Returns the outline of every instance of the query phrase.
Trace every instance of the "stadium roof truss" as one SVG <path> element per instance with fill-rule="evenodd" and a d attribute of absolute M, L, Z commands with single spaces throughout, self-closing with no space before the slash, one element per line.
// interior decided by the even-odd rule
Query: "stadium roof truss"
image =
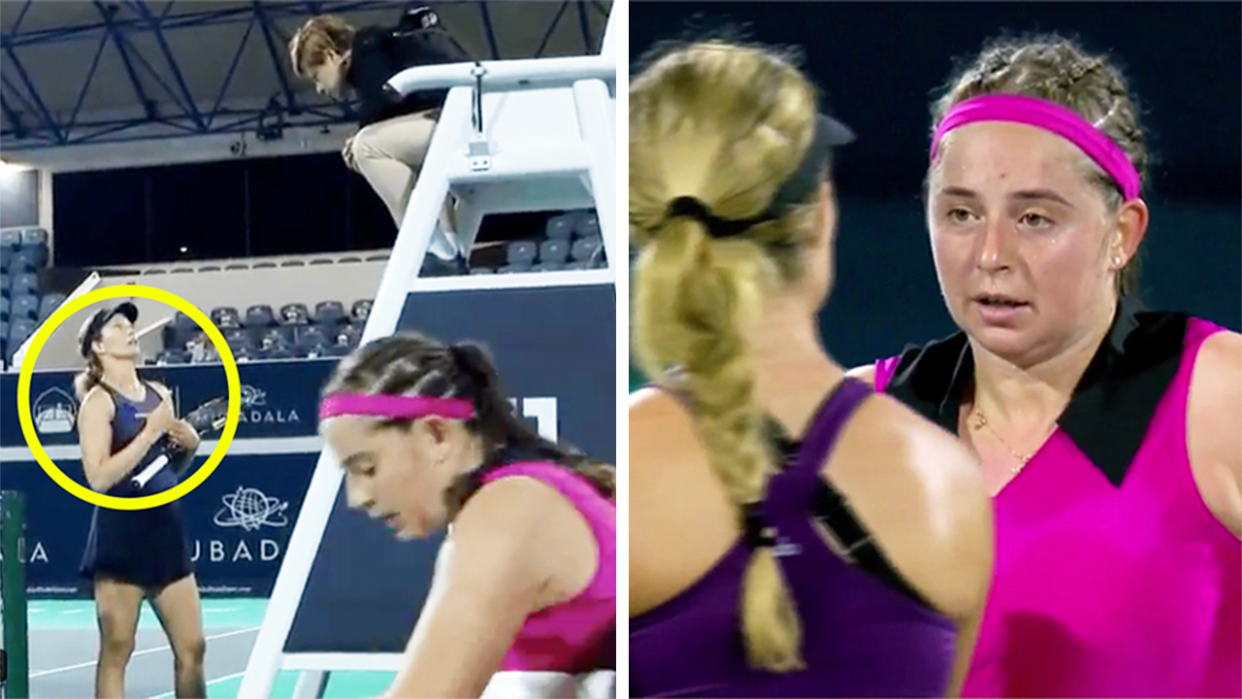
<path fill-rule="evenodd" d="M 395 24 L 402 11 L 430 4 L 463 47 L 482 60 L 598 54 L 612 3 L 601 0 L 562 0 L 558 2 L 399 2 L 379 0 L 208 2 L 184 0 L 69 1 L 7 0 L 0 5 L 0 149 L 6 152 L 81 145 L 253 132 L 259 140 L 277 140 L 288 127 L 324 127 L 356 121 L 355 104 L 318 95 L 310 84 L 292 76 L 285 48 L 294 30 L 309 17 L 323 13 L 340 14 L 358 26 Z"/>

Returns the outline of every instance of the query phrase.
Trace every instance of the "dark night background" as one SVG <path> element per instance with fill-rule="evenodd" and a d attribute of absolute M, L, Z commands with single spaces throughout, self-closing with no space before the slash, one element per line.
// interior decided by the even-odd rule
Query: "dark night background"
<path fill-rule="evenodd" d="M 742 29 L 744 39 L 765 44 L 801 47 L 804 67 L 821 88 L 832 111 L 857 131 L 859 140 L 836 154 L 834 167 L 840 198 L 841 221 L 837 249 L 837 283 L 821 323 L 831 352 L 846 365 L 864 364 L 955 330 L 939 296 L 919 198 L 926 166 L 931 100 L 955 71 L 957 59 L 970 60 L 991 37 L 1051 31 L 1079 39 L 1089 52 L 1107 52 L 1121 65 L 1141 107 L 1149 145 L 1156 159 L 1145 195 L 1153 214 L 1143 249 L 1143 298 L 1149 306 L 1185 310 L 1237 330 L 1242 324 L 1242 4 L 1236 3 L 729 3 L 634 2 L 631 6 L 631 71 L 636 75 L 642 55 L 658 41 L 693 37 L 725 27 Z"/>

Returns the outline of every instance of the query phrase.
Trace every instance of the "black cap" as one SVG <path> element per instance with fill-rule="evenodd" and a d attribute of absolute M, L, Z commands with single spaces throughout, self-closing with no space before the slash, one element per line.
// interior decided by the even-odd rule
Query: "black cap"
<path fill-rule="evenodd" d="M 834 147 L 848 144 L 854 141 L 856 137 L 853 131 L 848 126 L 836 119 L 825 114 L 820 114 L 819 121 L 819 127 L 825 146 Z"/>
<path fill-rule="evenodd" d="M 105 325 L 116 315 L 121 315 L 125 317 L 132 323 L 136 322 L 139 314 L 136 306 L 130 302 L 123 302 L 113 307 L 101 309 L 84 324 L 79 333 L 80 353 L 85 358 L 89 358 L 91 353 L 91 346 Z"/>

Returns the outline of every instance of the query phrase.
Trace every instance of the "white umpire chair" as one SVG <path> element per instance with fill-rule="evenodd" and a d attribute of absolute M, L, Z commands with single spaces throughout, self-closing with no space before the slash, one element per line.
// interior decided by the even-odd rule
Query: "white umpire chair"
<path fill-rule="evenodd" d="M 617 265 L 628 258 L 616 235 L 616 67 L 613 48 L 616 41 L 611 16 L 600 56 L 468 63 L 414 68 L 393 76 L 388 85 L 398 93 L 449 88 L 448 96 L 379 287 L 362 338 L 363 343 L 395 333 L 409 294 L 419 292 L 588 284 L 614 284 Z M 300 671 L 294 697 L 321 697 L 329 672 L 351 670 L 398 671 L 403 657 L 398 653 L 290 653 L 285 649 L 320 545 L 340 491 L 343 472 L 327 450 L 320 455 L 237 696 L 253 699 L 269 697 L 278 671 Z M 465 249 L 470 247 L 486 214 L 594 208 L 609 268 L 516 274 L 421 278 L 417 276 L 445 199 L 450 191 L 457 200 L 458 235 Z M 547 673 L 498 673 L 485 697 L 616 696 L 615 672 L 599 672 L 579 678 Z"/>

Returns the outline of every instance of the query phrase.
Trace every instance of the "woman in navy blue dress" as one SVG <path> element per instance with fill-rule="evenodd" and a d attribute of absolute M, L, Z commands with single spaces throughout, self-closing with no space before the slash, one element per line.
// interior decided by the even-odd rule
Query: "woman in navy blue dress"
<path fill-rule="evenodd" d="M 81 569 L 82 575 L 93 581 L 100 635 L 100 649 L 96 675 L 96 697 L 123 697 L 126 666 L 134 648 L 138 617 L 143 599 L 148 597 L 165 631 L 174 655 L 176 697 L 206 697 L 203 669 L 205 651 L 198 588 L 191 562 L 184 518 L 179 501 L 164 505 L 139 511 L 96 507 Z M 143 487 L 134 485 L 131 478 L 167 450 L 181 459 L 197 450 L 198 434 L 187 422 L 176 419 L 168 389 L 142 379 L 136 374 L 139 351 L 134 325 L 139 313 L 132 302 L 101 310 L 89 319 L 79 332 L 80 349 L 88 367 L 74 381 L 79 400 L 78 428 L 84 471 L 91 489 L 118 497 L 146 496 L 174 488 L 180 480 L 175 468 L 164 468 Z"/>

